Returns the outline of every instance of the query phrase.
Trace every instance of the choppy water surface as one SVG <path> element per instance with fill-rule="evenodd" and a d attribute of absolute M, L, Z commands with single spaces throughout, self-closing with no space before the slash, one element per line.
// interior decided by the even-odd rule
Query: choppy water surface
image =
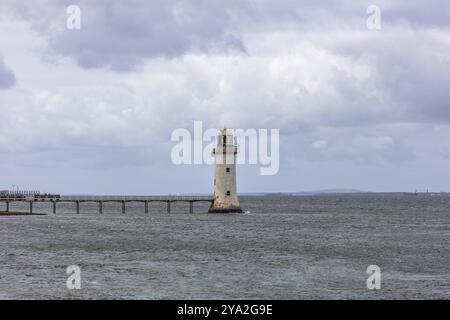
<path fill-rule="evenodd" d="M 58 215 L 9 217 L 0 217 L 0 298 L 13 299 L 65 299 L 69 298 L 108 299 L 222 298 L 315 299 L 450 298 L 450 196 L 357 195 L 290 197 L 241 197 L 241 206 L 251 214 L 214 215 L 202 213 L 188 214 L 188 204 L 171 205 L 173 213 L 167 215 L 163 204 L 151 206 L 150 214 L 144 214 L 143 204 L 128 204 L 126 215 L 121 214 L 121 206 L 112 204 L 105 205 L 104 215 L 98 215 L 96 204 L 81 204 L 82 214 L 77 215 L 73 204 L 59 204 Z M 82 272 L 82 289 L 75 292 L 66 289 L 66 267 L 70 265 L 80 265 Z M 366 289 L 366 267 L 373 264 L 378 265 L 382 272 L 381 290 L 375 291 Z M 50 213 L 50 204 L 35 205 L 35 211 Z M 206 204 L 196 204 L 195 212 L 207 212 Z M 17 204 L 10 209 L 27 209 Z"/>

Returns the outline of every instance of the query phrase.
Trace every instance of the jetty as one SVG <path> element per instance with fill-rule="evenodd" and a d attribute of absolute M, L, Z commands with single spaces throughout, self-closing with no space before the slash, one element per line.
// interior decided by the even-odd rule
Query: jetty
<path fill-rule="evenodd" d="M 52 212 L 56 215 L 58 204 L 63 203 L 72 203 L 75 205 L 76 213 L 80 214 L 80 204 L 88 202 L 98 204 L 98 213 L 103 214 L 103 203 L 113 202 L 121 204 L 123 214 L 126 214 L 126 204 L 133 202 L 143 204 L 144 213 L 149 213 L 149 203 L 156 202 L 166 203 L 167 213 L 171 213 L 171 204 L 175 202 L 184 202 L 189 204 L 189 213 L 194 213 L 194 203 L 199 202 L 213 202 L 213 196 L 173 196 L 169 195 L 165 196 L 58 196 L 54 196 L 50 195 L 46 197 L 22 197 L 0 198 L 0 203 L 4 203 L 5 210 L 3 211 L 6 213 L 10 212 L 10 204 L 16 202 L 27 203 L 28 207 L 28 213 L 33 215 L 33 208 L 35 203 L 49 203 L 52 208 Z"/>

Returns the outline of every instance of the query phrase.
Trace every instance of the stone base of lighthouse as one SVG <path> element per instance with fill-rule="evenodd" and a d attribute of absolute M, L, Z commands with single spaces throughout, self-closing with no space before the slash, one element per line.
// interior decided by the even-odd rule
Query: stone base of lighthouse
<path fill-rule="evenodd" d="M 208 213 L 243 213 L 242 209 L 238 206 L 223 202 L 219 201 L 216 199 L 214 199 L 208 211 Z"/>

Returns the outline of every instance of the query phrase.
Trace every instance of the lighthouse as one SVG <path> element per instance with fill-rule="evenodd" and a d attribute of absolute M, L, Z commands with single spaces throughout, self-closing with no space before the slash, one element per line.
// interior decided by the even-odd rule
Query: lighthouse
<path fill-rule="evenodd" d="M 215 168 L 214 191 L 213 201 L 209 210 L 209 213 L 242 213 L 237 195 L 236 180 L 236 156 L 238 151 L 238 147 L 231 131 L 225 128 L 219 132 L 216 148 L 213 149 L 213 153 L 215 157 Z"/>

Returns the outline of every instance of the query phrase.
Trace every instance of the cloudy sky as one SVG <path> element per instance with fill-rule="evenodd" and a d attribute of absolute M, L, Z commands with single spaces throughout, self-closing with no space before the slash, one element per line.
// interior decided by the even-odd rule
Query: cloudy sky
<path fill-rule="evenodd" d="M 239 166 L 238 187 L 240 192 L 296 191 L 336 188 L 353 188 L 371 191 L 450 190 L 450 3 L 446 0 L 321 1 L 303 0 L 176 1 L 164 0 L 32 1 L 0 0 L 0 189 L 19 184 L 22 188 L 65 193 L 130 194 L 151 194 L 211 192 L 213 185 L 213 167 L 205 165 L 175 166 L 171 160 L 171 133 L 178 128 L 192 129 L 194 121 L 202 120 L 205 127 L 280 128 L 280 172 L 273 176 L 260 176 L 258 165 Z M 81 30 L 71 30 L 66 27 L 67 6 L 77 4 L 81 10 Z M 374 4 L 381 8 L 381 30 L 367 29 L 367 7 Z"/>

